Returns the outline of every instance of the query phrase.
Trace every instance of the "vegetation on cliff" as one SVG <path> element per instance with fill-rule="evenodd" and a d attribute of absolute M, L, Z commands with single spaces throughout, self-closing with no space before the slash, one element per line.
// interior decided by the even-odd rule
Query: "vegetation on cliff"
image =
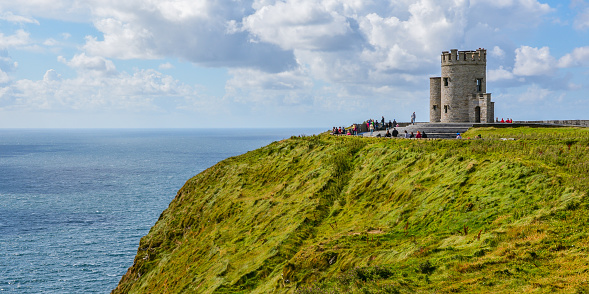
<path fill-rule="evenodd" d="M 506 129 L 478 128 L 463 134 L 465 138 L 481 134 L 484 139 L 462 140 L 420 140 L 337 137 L 324 135 L 283 140 L 239 156 L 226 159 L 189 180 L 140 243 L 134 263 L 112 293 L 417 293 L 446 292 L 480 293 L 547 292 L 586 293 L 589 289 L 588 231 L 585 226 L 589 221 L 588 179 L 589 173 L 589 130 L 573 128 L 510 128 Z M 500 140 L 506 137 L 516 140 Z"/>

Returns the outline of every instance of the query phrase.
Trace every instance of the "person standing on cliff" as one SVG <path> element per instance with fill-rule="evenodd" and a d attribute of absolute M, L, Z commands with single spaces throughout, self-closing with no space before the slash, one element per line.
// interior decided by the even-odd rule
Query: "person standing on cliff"
<path fill-rule="evenodd" d="M 396 131 L 396 128 L 393 128 L 392 136 L 395 137 L 397 137 L 398 133 L 399 133 L 397 129 Z"/>
<path fill-rule="evenodd" d="M 413 114 L 411 116 L 411 124 L 413 125 L 415 124 L 416 116 L 415 112 L 413 112 Z"/>

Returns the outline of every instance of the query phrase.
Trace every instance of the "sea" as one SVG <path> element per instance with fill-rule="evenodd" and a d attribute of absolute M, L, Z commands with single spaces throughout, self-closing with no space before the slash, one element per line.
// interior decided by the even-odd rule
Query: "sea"
<path fill-rule="evenodd" d="M 0 129 L 0 293 L 110 293 L 132 264 L 141 237 L 145 236 L 187 180 L 223 159 L 245 153 L 273 142 L 293 136 L 317 134 L 327 129 Z"/>

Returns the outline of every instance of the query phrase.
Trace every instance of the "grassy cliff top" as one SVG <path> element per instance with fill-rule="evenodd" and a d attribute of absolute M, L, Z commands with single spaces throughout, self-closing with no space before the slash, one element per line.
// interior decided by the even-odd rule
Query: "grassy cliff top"
<path fill-rule="evenodd" d="M 323 135 L 284 140 L 236 157 L 228 158 L 187 181 L 147 235 L 142 238 L 133 264 L 112 293 L 430 293 L 471 293 L 558 292 L 569 293 L 589 291 L 589 267 L 587 230 L 585 226 L 589 221 L 588 191 L 589 183 L 589 129 L 573 128 L 477 128 L 464 134 L 464 138 L 482 135 L 483 139 L 469 140 L 419 140 L 342 137 Z"/>

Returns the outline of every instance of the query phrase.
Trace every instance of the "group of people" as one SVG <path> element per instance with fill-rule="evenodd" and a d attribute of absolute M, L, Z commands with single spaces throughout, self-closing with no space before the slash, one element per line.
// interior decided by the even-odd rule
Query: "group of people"
<path fill-rule="evenodd" d="M 374 132 L 375 131 L 386 128 L 387 132 L 384 137 L 399 137 L 399 132 L 395 129 L 400 126 L 395 119 L 386 122 L 384 116 L 382 116 L 380 121 L 372 119 L 368 119 L 363 123 L 366 125 L 366 129 L 370 132 L 370 136 L 373 136 Z M 358 125 L 354 124 L 350 128 L 346 129 L 345 127 L 333 127 L 331 134 L 334 135 L 357 135 L 360 130 Z M 424 132 L 418 132 L 414 135 L 412 131 L 410 135 L 405 132 L 404 138 L 427 138 Z M 415 111 L 411 116 L 411 124 L 414 125 L 416 117 Z M 381 137 L 380 133 L 378 136 Z"/>
<path fill-rule="evenodd" d="M 408 133 L 406 129 L 404 132 L 404 134 L 402 134 L 402 138 L 428 138 L 426 133 L 424 132 L 417 131 L 417 133 L 412 132 Z M 390 129 L 387 129 L 387 131 L 385 135 L 385 137 L 398 137 L 399 135 L 399 133 L 397 129 L 395 128 L 393 128 L 391 133 Z"/>
<path fill-rule="evenodd" d="M 494 122 L 499 123 L 513 123 L 513 120 L 509 118 L 508 118 L 504 120 L 503 118 L 499 121 L 498 117 L 496 117 L 496 121 Z"/>
<path fill-rule="evenodd" d="M 400 137 L 401 138 L 414 138 L 419 139 L 424 138 L 428 138 L 428 135 L 423 131 L 417 131 L 416 133 L 405 130 L 402 135 L 397 129 L 399 125 L 396 120 L 386 122 L 384 116 L 382 116 L 380 121 L 372 119 L 369 119 L 362 124 L 365 124 L 367 129 L 373 137 L 374 131 L 386 128 L 386 132 L 384 137 L 394 138 Z M 362 125 L 353 124 L 350 128 L 342 127 L 333 127 L 331 134 L 334 135 L 359 135 L 357 134 L 363 130 L 359 129 Z M 500 120 L 496 117 L 496 123 L 513 123 L 513 120 L 509 118 Z M 411 124 L 415 126 L 416 115 L 414 111 L 411 117 Z M 456 133 L 456 139 L 462 139 L 461 133 Z M 376 137 L 383 137 L 379 132 Z M 481 135 L 479 135 L 475 138 L 482 139 Z"/>
<path fill-rule="evenodd" d="M 372 136 L 374 131 L 379 129 L 382 128 L 386 128 L 388 129 L 399 126 L 395 118 L 393 121 L 389 120 L 388 123 L 385 120 L 384 116 L 382 116 L 380 122 L 378 120 L 370 119 L 366 120 L 365 123 L 367 128 L 370 132 L 371 137 Z"/>
<path fill-rule="evenodd" d="M 346 129 L 345 127 L 333 127 L 332 130 L 331 134 L 334 135 L 357 135 L 358 130 L 356 124 L 355 124 L 350 128 Z"/>

